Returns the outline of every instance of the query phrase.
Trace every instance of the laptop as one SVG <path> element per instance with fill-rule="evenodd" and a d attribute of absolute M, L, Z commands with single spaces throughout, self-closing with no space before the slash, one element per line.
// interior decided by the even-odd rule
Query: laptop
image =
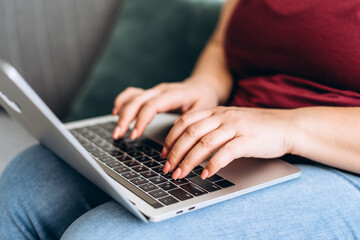
<path fill-rule="evenodd" d="M 63 124 L 46 105 L 14 68 L 9 64 L 0 60 L 0 103 L 14 119 L 18 121 L 27 131 L 58 156 L 140 219 L 146 222 L 158 222 L 236 197 L 296 178 L 301 175 L 301 170 L 297 167 L 279 159 L 236 159 L 209 179 L 203 180 L 199 176 L 206 162 L 197 167 L 186 177 L 180 180 L 173 180 L 170 174 L 161 173 L 165 161 L 160 156 L 163 141 L 178 115 L 172 114 L 158 114 L 149 126 L 142 137 L 134 141 L 130 140 L 128 134 L 123 138 L 114 142 L 112 138 L 112 133 L 117 120 L 116 116 L 104 116 Z"/>

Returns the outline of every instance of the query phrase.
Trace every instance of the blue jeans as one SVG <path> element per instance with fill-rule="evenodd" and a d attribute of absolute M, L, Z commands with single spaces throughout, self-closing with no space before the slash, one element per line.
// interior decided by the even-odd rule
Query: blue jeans
<path fill-rule="evenodd" d="M 316 239 L 360 239 L 360 177 L 327 167 L 302 164 L 297 165 L 303 170 L 301 178 L 274 186 L 158 223 L 144 223 L 139 220 L 49 151 L 40 145 L 26 150 L 15 158 L 6 169 L 0 180 L 0 239 L 150 239 Z"/>

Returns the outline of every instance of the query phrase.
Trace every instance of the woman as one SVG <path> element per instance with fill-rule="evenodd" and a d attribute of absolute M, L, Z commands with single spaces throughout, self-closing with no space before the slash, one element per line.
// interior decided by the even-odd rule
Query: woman
<path fill-rule="evenodd" d="M 360 42 L 359 23 L 360 4 L 358 0 L 337 1 L 333 0 L 296 0 L 291 1 L 275 0 L 229 0 L 224 7 L 217 28 L 202 53 L 191 76 L 182 83 L 161 84 L 149 90 L 129 88 L 116 98 L 113 114 L 119 115 L 118 125 L 113 132 L 115 140 L 123 136 L 132 120 L 137 119 L 131 138 L 138 138 L 156 113 L 179 109 L 184 113 L 176 122 L 166 139 L 162 155 L 169 157 L 162 170 L 166 173 L 173 171 L 173 179 L 182 178 L 214 152 L 216 152 L 200 175 L 204 179 L 211 176 L 236 158 L 245 157 L 272 158 L 290 154 L 310 159 L 323 165 L 299 165 L 304 175 L 299 179 L 275 186 L 156 224 L 142 224 L 126 210 L 112 201 L 102 192 L 46 150 L 39 146 L 29 149 L 15 158 L 3 175 L 0 184 L 0 216 L 2 220 L 0 234 L 9 238 L 22 239 L 44 238 L 83 239 L 118 238 L 141 239 L 152 237 L 157 239 L 184 238 L 214 239 L 219 238 L 287 238 L 300 239 L 359 238 L 360 179 L 356 174 L 360 173 L 360 128 L 356 127 L 360 117 L 360 74 L 359 66 Z M 232 106 L 217 107 L 227 103 Z"/>

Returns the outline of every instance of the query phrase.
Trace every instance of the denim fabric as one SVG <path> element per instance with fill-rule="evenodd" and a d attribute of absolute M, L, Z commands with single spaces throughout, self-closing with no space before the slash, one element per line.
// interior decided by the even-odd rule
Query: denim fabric
<path fill-rule="evenodd" d="M 6 169 L 0 180 L 0 239 L 59 239 L 62 235 L 62 239 L 182 239 L 360 239 L 360 177 L 327 167 L 302 164 L 297 165 L 302 169 L 302 178 L 280 184 L 177 217 L 158 223 L 143 223 L 97 188 L 42 146 L 34 146 L 16 157 Z"/>

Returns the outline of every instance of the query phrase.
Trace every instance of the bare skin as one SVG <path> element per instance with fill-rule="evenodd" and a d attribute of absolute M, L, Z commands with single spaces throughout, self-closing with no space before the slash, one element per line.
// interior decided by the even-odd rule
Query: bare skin
<path fill-rule="evenodd" d="M 166 138 L 162 155 L 169 158 L 162 169 L 166 173 L 173 171 L 173 179 L 183 178 L 195 167 L 207 159 L 210 155 L 215 152 L 200 176 L 204 179 L 211 176 L 235 159 L 243 157 L 274 158 L 290 153 L 311 159 L 320 163 L 360 174 L 360 130 L 357 126 L 360 119 L 360 108 L 354 107 L 311 107 L 288 110 L 232 107 L 218 107 L 229 98 L 233 82 L 225 63 L 224 46 L 224 37 L 226 25 L 237 2 L 236 0 L 229 0 L 224 6 L 217 28 L 202 53 L 191 76 L 182 83 L 164 83 L 147 90 L 136 88 L 129 88 L 119 94 L 115 101 L 113 115 L 119 115 L 119 121 L 113 135 L 114 139 L 118 139 L 124 135 L 132 121 L 137 120 L 130 137 L 134 139 L 142 135 L 146 127 L 157 113 L 166 112 L 172 110 L 180 110 L 183 114 L 176 122 Z"/>

